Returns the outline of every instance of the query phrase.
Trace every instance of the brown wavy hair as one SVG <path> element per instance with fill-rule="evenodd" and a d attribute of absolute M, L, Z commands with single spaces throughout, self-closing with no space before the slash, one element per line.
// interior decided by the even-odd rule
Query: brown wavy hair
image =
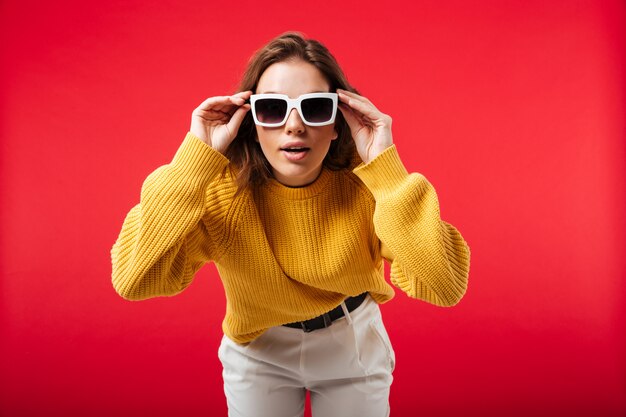
<path fill-rule="evenodd" d="M 263 47 L 255 52 L 249 61 L 239 85 L 238 91 L 256 90 L 259 79 L 265 70 L 271 65 L 278 62 L 293 60 L 302 60 L 315 66 L 323 75 L 329 83 L 331 92 L 335 92 L 338 88 L 357 93 L 359 92 L 349 84 L 342 70 L 333 56 L 326 47 L 317 40 L 307 39 L 299 32 L 286 32 L 273 39 Z M 225 152 L 225 156 L 229 159 L 236 169 L 236 180 L 240 191 L 251 185 L 255 186 L 260 185 L 273 176 L 270 165 L 262 151 L 257 139 L 256 129 L 250 110 L 242 122 L 235 138 Z M 361 161 L 356 151 L 349 127 L 342 114 L 338 109 L 335 121 L 335 129 L 338 134 L 338 138 L 332 141 L 328 153 L 323 161 L 323 166 L 333 170 L 338 170 L 356 166 Z"/>

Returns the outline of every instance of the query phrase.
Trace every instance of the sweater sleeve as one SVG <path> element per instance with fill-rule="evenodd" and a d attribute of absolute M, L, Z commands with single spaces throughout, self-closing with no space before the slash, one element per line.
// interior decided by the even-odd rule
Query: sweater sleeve
<path fill-rule="evenodd" d="M 141 189 L 140 202 L 130 210 L 123 223 L 121 231 L 111 250 L 113 287 L 120 296 L 128 300 L 141 300 L 158 296 L 170 296 L 180 293 L 190 284 L 195 274 L 212 256 L 217 248 L 202 218 L 205 212 L 206 187 L 228 166 L 228 159 L 188 132 L 170 164 L 159 167 L 146 178 Z"/>
<path fill-rule="evenodd" d="M 381 242 L 382 253 L 391 263 L 391 282 L 412 298 L 417 298 L 438 306 L 447 307 L 456 305 L 465 294 L 468 282 L 470 259 L 470 249 L 457 229 L 441 219 L 437 195 L 434 188 L 423 175 L 416 173 L 409 174 L 400 160 L 396 147 L 392 145 L 367 164 L 362 164 L 354 169 L 354 173 L 359 177 L 372 193 L 376 202 L 374 217 L 374 224 L 376 233 Z"/>

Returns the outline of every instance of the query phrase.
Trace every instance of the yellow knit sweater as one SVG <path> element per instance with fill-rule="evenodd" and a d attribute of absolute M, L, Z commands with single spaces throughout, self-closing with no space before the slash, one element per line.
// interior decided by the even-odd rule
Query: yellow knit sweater
<path fill-rule="evenodd" d="M 383 258 L 391 262 L 391 282 L 410 296 L 440 306 L 453 306 L 464 296 L 468 282 L 470 250 L 460 233 L 451 225 L 441 220 L 437 196 L 434 188 L 421 173 L 408 174 L 393 145 L 369 163 L 350 170 L 332 171 L 324 168 L 316 181 L 307 187 L 289 188 L 273 180 L 258 189 L 247 189 L 239 194 L 226 158 L 189 132 L 169 165 L 161 166 L 148 176 L 141 189 L 140 203 L 131 209 L 111 250 L 113 286 L 119 295 L 128 300 L 140 300 L 158 296 L 171 296 L 181 292 L 191 283 L 195 274 L 206 262 L 213 261 L 216 265 L 225 289 L 227 305 L 222 327 L 225 334 L 237 343 L 244 344 L 258 337 L 269 327 L 312 318 L 337 307 L 345 297 L 368 291 L 378 303 L 385 303 L 394 296 L 394 290 L 384 279 Z"/>

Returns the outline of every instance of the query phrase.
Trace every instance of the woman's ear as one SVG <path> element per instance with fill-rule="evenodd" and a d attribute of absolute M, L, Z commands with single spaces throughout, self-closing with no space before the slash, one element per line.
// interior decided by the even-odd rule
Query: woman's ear
<path fill-rule="evenodd" d="M 332 140 L 336 140 L 337 139 L 339 134 L 338 133 L 335 127 L 333 130 L 333 132 L 334 136 L 330 139 Z"/>

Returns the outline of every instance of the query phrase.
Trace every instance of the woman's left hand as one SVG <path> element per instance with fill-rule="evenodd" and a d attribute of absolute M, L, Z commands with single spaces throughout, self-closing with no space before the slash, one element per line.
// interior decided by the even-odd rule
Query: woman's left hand
<path fill-rule="evenodd" d="M 368 163 L 393 144 L 391 131 L 392 117 L 382 113 L 366 98 L 357 94 L 341 89 L 337 89 L 339 100 L 339 108 L 349 126 L 359 154 L 364 163 Z"/>

